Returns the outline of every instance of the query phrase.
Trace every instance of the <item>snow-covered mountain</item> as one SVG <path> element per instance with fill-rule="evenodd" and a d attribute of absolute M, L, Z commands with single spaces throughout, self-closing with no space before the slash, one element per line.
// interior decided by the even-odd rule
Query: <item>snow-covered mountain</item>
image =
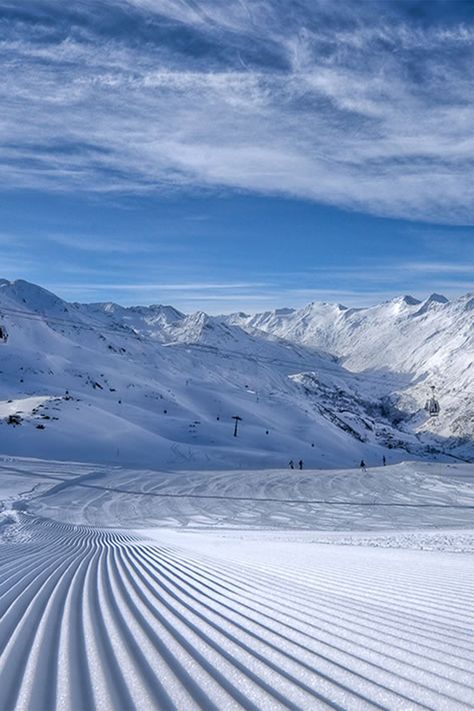
<path fill-rule="evenodd" d="M 323 349 L 336 355 L 340 363 L 351 372 L 378 377 L 380 384 L 380 394 L 388 396 L 390 403 L 398 408 L 410 427 L 415 431 L 430 431 L 448 439 L 472 439 L 474 435 L 474 294 L 468 294 L 452 301 L 438 294 L 433 294 L 422 302 L 410 296 L 403 296 L 373 307 L 361 309 L 349 309 L 339 305 L 320 303 L 313 303 L 299 310 L 285 309 L 248 316 L 237 314 L 228 317 L 228 322 L 263 331 L 294 342 Z M 421 412 L 431 391 L 433 385 L 442 406 L 439 417 L 427 419 Z"/>
<path fill-rule="evenodd" d="M 0 343 L 0 450 L 5 454 L 186 468 L 203 467 L 286 466 L 290 458 L 314 467 L 356 466 L 362 457 L 368 463 L 379 464 L 384 456 L 391 462 L 412 457 L 474 457 L 472 426 L 474 299 L 468 296 L 450 303 L 435 294 L 423 303 L 407 296 L 370 309 L 348 309 L 340 305 L 312 304 L 300 310 L 284 309 L 254 316 L 238 314 L 213 318 L 201 312 L 186 315 L 169 306 L 125 307 L 114 304 L 72 304 L 29 282 L 0 280 L 0 326 L 8 337 Z M 442 409 L 438 418 L 430 418 L 423 408 L 431 385 L 436 385 Z M 235 438 L 233 416 L 242 418 Z"/>

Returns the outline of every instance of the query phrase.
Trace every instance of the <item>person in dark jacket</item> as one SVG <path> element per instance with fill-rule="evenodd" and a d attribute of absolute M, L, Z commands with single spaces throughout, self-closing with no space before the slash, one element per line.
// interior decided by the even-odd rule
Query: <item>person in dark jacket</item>
<path fill-rule="evenodd" d="M 362 459 L 360 463 L 360 466 L 361 470 L 366 471 L 366 465 L 364 460 Z"/>
<path fill-rule="evenodd" d="M 289 467 L 290 469 L 294 469 L 294 464 L 293 460 L 290 460 L 289 463 Z"/>
<path fill-rule="evenodd" d="M 303 468 L 303 461 L 304 460 L 300 459 L 298 465 L 300 470 L 304 469 Z"/>

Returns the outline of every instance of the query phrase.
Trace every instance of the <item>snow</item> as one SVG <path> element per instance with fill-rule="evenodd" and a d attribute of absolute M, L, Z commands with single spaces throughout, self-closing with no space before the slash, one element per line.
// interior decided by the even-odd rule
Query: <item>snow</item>
<path fill-rule="evenodd" d="M 471 440 L 474 423 L 474 409 L 470 395 L 474 390 L 474 319 L 472 311 L 472 295 L 468 294 L 452 301 L 439 294 L 431 294 L 424 302 L 407 295 L 373 307 L 361 309 L 343 309 L 333 304 L 311 304 L 301 309 L 287 312 L 275 311 L 243 317 L 237 314 L 227 317 L 229 322 L 245 327 L 255 328 L 298 344 L 320 348 L 338 356 L 345 368 L 368 378 L 368 386 L 374 386 L 378 375 L 377 391 L 391 400 L 405 419 L 404 426 L 417 434 L 429 432 L 439 438 L 456 443 L 462 456 L 462 448 L 466 440 Z M 442 411 L 438 418 L 427 418 L 420 413 L 432 385 L 436 386 L 442 400 Z"/>
<path fill-rule="evenodd" d="M 436 294 L 423 301 L 405 296 L 365 310 L 324 303 L 260 314 L 212 317 L 200 312 L 188 315 L 160 305 L 125 308 L 115 304 L 69 304 L 33 283 L 0 281 L 0 322 L 9 337 L 0 347 L 0 708 L 33 710 L 152 709 L 394 709 L 466 710 L 474 708 L 473 645 L 474 510 L 473 375 L 474 299 L 468 295 L 451 302 Z M 429 418 L 423 408 L 432 384 L 442 407 L 438 418 Z M 304 470 L 289 470 L 288 461 L 303 458 Z M 241 416 L 238 437 L 233 436 L 235 414 Z"/>
<path fill-rule="evenodd" d="M 470 460 L 473 455 L 472 432 L 473 344 L 473 311 L 468 309 L 469 297 L 448 303 L 435 294 L 422 304 L 406 296 L 370 309 L 357 310 L 329 304 L 311 304 L 301 310 L 284 309 L 256 316 L 211 317 L 203 313 L 185 315 L 168 306 L 124 308 L 115 304 L 70 304 L 32 283 L 0 281 L 0 321 L 8 332 L 8 340 L 0 345 L 0 435 L 4 454 L 138 466 L 161 466 L 212 469 L 285 466 L 289 459 L 303 459 L 308 467 L 355 467 L 362 458 L 371 465 L 380 464 L 384 455 L 391 464 L 406 459 Z M 430 384 L 436 384 L 442 412 L 438 418 L 429 418 L 424 408 Z M 5 415 L 20 413 L 22 426 L 5 425 Z M 233 437 L 233 415 L 242 417 L 238 438 Z M 30 409 L 27 403 L 43 397 L 45 401 Z"/>
<path fill-rule="evenodd" d="M 82 525 L 103 526 L 103 508 L 108 508 L 109 525 L 117 526 L 174 525 L 183 519 L 188 527 L 239 528 L 242 524 L 249 529 L 292 529 L 362 531 L 390 528 L 397 530 L 411 528 L 416 516 L 416 527 L 432 529 L 434 519 L 437 525 L 447 528 L 466 528 L 472 521 L 474 506 L 474 478 L 472 465 L 444 465 L 403 463 L 397 466 L 370 469 L 365 472 L 358 470 L 277 470 L 203 471 L 141 470 L 119 467 L 111 471 L 109 467 L 96 465 L 76 480 L 67 475 L 64 483 L 56 486 L 35 505 L 34 512 L 42 517 Z M 69 503 L 72 492 L 74 496 L 74 511 L 70 510 Z"/>
<path fill-rule="evenodd" d="M 5 418 L 11 415 L 19 414 L 24 415 L 31 415 L 42 405 L 51 399 L 49 395 L 44 396 L 28 397 L 14 400 L 10 400 L 5 402 L 0 402 L 0 417 Z"/>
<path fill-rule="evenodd" d="M 5 458 L 0 466 L 0 492 L 8 491 L 0 523 L 0 684 L 3 709 L 125 709 L 129 708 L 226 709 L 334 708 L 345 709 L 470 709 L 474 702 L 472 624 L 473 545 L 474 469 L 472 465 L 402 464 L 373 471 L 328 471 L 156 472 L 78 463 Z M 366 501 L 376 479 L 382 506 Z M 338 507 L 343 509 L 344 532 L 335 530 L 342 522 Z"/>

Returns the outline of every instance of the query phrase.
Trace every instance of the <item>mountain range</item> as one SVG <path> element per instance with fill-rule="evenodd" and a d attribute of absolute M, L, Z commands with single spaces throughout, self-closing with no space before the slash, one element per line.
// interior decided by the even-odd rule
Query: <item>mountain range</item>
<path fill-rule="evenodd" d="M 0 450 L 3 454 L 180 469 L 200 468 L 281 467 L 293 460 L 312 468 L 357 466 L 362 458 L 369 466 L 406 459 L 472 460 L 474 456 L 474 297 L 471 293 L 451 301 L 435 293 L 423 301 L 405 295 L 370 308 L 348 308 L 338 304 L 312 303 L 300 309 L 281 309 L 250 315 L 241 313 L 211 316 L 204 313 L 184 314 L 169 305 L 125 307 L 113 303 L 71 304 L 39 286 L 23 281 L 0 280 Z M 439 404 L 439 414 L 431 417 L 424 406 L 433 395 Z M 241 417 L 234 437 L 235 417 Z"/>

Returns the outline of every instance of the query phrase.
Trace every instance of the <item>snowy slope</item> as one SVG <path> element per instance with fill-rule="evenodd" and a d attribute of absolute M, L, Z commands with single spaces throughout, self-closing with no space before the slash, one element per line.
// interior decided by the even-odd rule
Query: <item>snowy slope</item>
<path fill-rule="evenodd" d="M 0 322 L 8 331 L 8 340 L 0 345 L 0 429 L 3 453 L 153 466 L 222 468 L 286 466 L 290 458 L 318 467 L 356 466 L 362 457 L 369 464 L 379 464 L 385 455 L 390 463 L 413 457 L 473 456 L 472 436 L 469 432 L 469 400 L 457 413 L 463 424 L 448 421 L 446 394 L 438 423 L 433 423 L 419 406 L 435 363 L 427 360 L 431 353 L 429 342 L 436 344 L 439 362 L 450 361 L 442 370 L 443 379 L 457 380 L 450 397 L 457 404 L 456 388 L 471 386 L 471 341 L 469 300 L 457 302 L 458 320 L 434 333 L 436 317 L 448 306 L 442 303 L 384 305 L 368 314 L 325 304 L 308 308 L 296 334 L 287 325 L 299 312 L 283 310 L 274 315 L 280 326 L 275 328 L 271 317 L 211 317 L 201 312 L 187 316 L 168 306 L 126 308 L 113 304 L 69 304 L 44 289 L 22 281 L 0 281 Z M 392 332 L 405 356 L 401 357 L 392 343 L 394 367 L 381 366 L 382 339 Z M 371 340 L 354 326 L 354 317 L 371 321 L 374 343 L 365 363 L 362 351 Z M 397 333 L 409 329 L 410 357 Z M 242 417 L 238 437 L 233 437 L 234 415 Z M 7 424 L 9 415 L 19 415 L 22 424 Z M 399 313 L 400 322 L 392 323 L 386 314 Z M 344 344 L 352 344 L 351 356 L 343 356 Z M 416 347 L 414 333 L 421 333 Z M 436 424 L 440 437 L 432 435 Z M 421 326 L 412 328 L 410 318 Z M 458 440 L 463 431 L 467 441 Z"/>
<path fill-rule="evenodd" d="M 249 316 L 238 314 L 229 317 L 229 322 L 270 333 L 293 342 L 321 348 L 338 356 L 342 364 L 351 371 L 378 376 L 380 394 L 386 394 L 409 420 L 408 427 L 415 431 L 431 431 L 448 440 L 472 440 L 474 429 L 474 407 L 472 395 L 474 391 L 474 295 L 469 294 L 450 302 L 443 296 L 433 294 L 423 302 L 406 295 L 371 308 L 349 309 L 339 305 L 313 303 L 299 310 L 280 310 Z M 441 403 L 440 417 L 427 419 L 422 411 L 430 392 L 431 385 L 435 386 Z"/>
<path fill-rule="evenodd" d="M 46 461 L 11 460 L 0 463 L 0 704 L 3 709 L 73 710 L 78 709 L 176 709 L 184 711 L 316 709 L 469 711 L 474 704 L 472 623 L 474 619 L 472 590 L 474 533 L 467 528 L 474 500 L 473 465 L 404 464 L 363 473 L 353 471 L 183 472 L 145 471 Z M 443 531 L 447 521 L 458 530 Z M 366 533 L 359 537 L 364 515 Z"/>
<path fill-rule="evenodd" d="M 468 296 L 449 305 L 437 297 L 423 304 L 407 298 L 360 312 L 323 304 L 263 317 L 186 315 L 162 306 L 125 308 L 112 304 L 72 305 L 26 281 L 0 283 L 0 324 L 9 334 L 0 347 L 0 707 L 5 710 L 148 709 L 210 710 L 231 709 L 471 710 L 474 706 L 472 625 L 474 465 L 457 463 L 454 455 L 473 456 L 472 431 L 462 443 L 445 413 L 451 398 L 465 427 L 470 403 L 460 406 L 456 387 L 471 385 L 472 312 Z M 434 424 L 420 408 L 436 373 L 443 413 Z M 287 469 L 288 458 L 305 459 L 305 471 Z M 242 416 L 238 437 L 233 437 L 233 415 Z M 362 456 L 370 467 L 365 472 L 357 466 Z"/>

